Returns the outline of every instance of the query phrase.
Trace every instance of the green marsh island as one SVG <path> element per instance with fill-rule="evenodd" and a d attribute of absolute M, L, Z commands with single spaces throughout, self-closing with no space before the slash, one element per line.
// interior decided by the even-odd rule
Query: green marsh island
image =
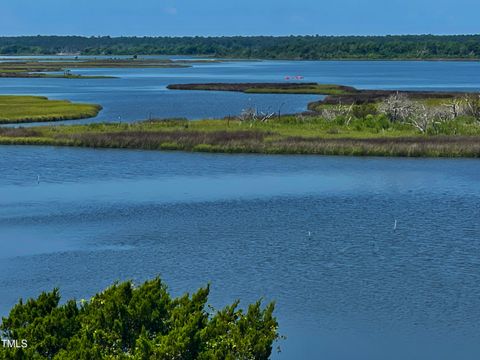
<path fill-rule="evenodd" d="M 127 58 L 77 58 L 60 60 L 58 59 L 24 59 L 12 60 L 0 62 L 0 78 L 56 78 L 79 79 L 96 79 L 115 78 L 111 76 L 97 75 L 82 75 L 73 73 L 72 70 L 85 69 L 130 68 L 179 68 L 188 67 L 196 63 L 214 62 L 217 60 L 184 60 L 156 59 L 148 59 L 144 58 L 140 59 L 135 57 Z"/>
<path fill-rule="evenodd" d="M 263 112 L 253 108 L 247 108 L 237 116 L 220 119 L 192 121 L 184 119 L 154 119 L 132 123 L 97 123 L 82 125 L 45 126 L 30 128 L 0 128 L 0 144 L 77 146 L 99 148 L 117 148 L 236 153 L 349 155 L 369 156 L 442 157 L 480 157 L 480 94 L 453 92 L 424 92 L 381 90 L 360 90 L 349 86 L 310 83 L 251 83 L 229 84 L 213 83 L 209 84 L 172 84 L 168 88 L 174 90 L 239 91 L 249 93 L 325 94 L 324 99 L 308 104 L 309 111 L 298 114 L 283 114 L 279 111 Z M 100 109 L 98 105 L 77 104 L 32 97 L 2 97 L 0 117 L 5 122 L 19 122 L 81 118 L 95 115 Z M 23 101 L 25 105 L 19 106 L 17 101 Z"/>
<path fill-rule="evenodd" d="M 80 119 L 95 117 L 103 108 L 99 105 L 93 104 L 75 103 L 65 100 L 50 100 L 46 97 L 36 96 L 0 95 L 0 124 L 26 123 L 33 122 L 41 122 Z"/>

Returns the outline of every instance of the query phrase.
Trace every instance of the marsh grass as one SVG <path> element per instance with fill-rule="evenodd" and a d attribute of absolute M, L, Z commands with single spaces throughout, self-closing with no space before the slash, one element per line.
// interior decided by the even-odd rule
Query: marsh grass
<path fill-rule="evenodd" d="M 94 117 L 100 112 L 101 106 L 92 104 L 74 103 L 64 100 L 50 100 L 45 97 L 31 96 L 0 95 L 0 124 L 35 122 L 54 121 L 80 119 Z"/>
<path fill-rule="evenodd" d="M 62 134 L 57 135 L 53 138 L 61 141 L 66 140 L 80 146 L 97 147 L 131 148 L 154 149 L 175 149 L 191 151 L 212 148 L 224 149 L 234 146 L 241 146 L 245 148 L 254 148 L 263 142 L 268 133 L 257 131 L 191 131 L 181 130 L 165 131 L 128 131 L 92 133 L 81 133 L 71 134 L 66 136 Z"/>
<path fill-rule="evenodd" d="M 13 61 L 4 62 L 0 63 L 0 78 L 56 78 L 79 79 L 94 79 L 115 78 L 111 76 L 96 76 L 72 74 L 69 70 L 72 69 L 101 68 L 178 68 L 189 67 L 193 61 L 174 61 L 166 59 L 150 59 L 146 60 L 140 59 L 102 59 L 86 60 L 82 59 L 65 61 L 54 59 L 47 61 L 33 60 Z M 61 72 L 56 74 L 54 72 Z"/>
<path fill-rule="evenodd" d="M 266 123 L 251 123 L 234 120 L 204 120 L 200 121 L 172 120 L 147 121 L 132 124 L 118 123 L 60 126 L 45 126 L 33 128 L 0 128 L 0 144 L 35 145 L 55 145 L 100 148 L 120 148 L 154 150 L 176 150 L 200 152 L 282 154 L 308 154 L 331 155 L 425 157 L 480 157 L 480 126 L 477 122 L 467 121 L 462 122 L 464 134 L 454 135 L 424 135 L 405 125 L 392 124 L 387 128 L 378 128 L 378 123 L 358 120 L 346 125 L 340 121 L 330 121 L 317 117 L 284 116 Z"/>
<path fill-rule="evenodd" d="M 308 104 L 308 109 L 312 111 L 319 112 L 328 107 L 341 105 L 345 106 L 356 105 L 377 105 L 389 97 L 396 94 L 403 94 L 413 101 L 432 107 L 436 106 L 440 106 L 453 100 L 465 97 L 469 93 L 455 92 L 440 92 L 418 91 L 376 90 L 356 90 L 356 92 L 335 94 L 335 93 L 328 94 L 324 99 L 318 101 L 312 102 Z"/>
<path fill-rule="evenodd" d="M 415 137 L 378 138 L 360 139 L 349 138 L 311 139 L 294 137 L 283 139 L 274 143 L 268 152 L 287 154 L 311 154 L 334 155 L 361 156 L 386 156 L 409 157 L 480 157 L 480 137 L 444 136 L 420 137 Z"/>
<path fill-rule="evenodd" d="M 173 90 L 193 90 L 216 91 L 230 91 L 257 94 L 307 94 L 330 95 L 341 95 L 352 94 L 358 92 L 355 88 L 346 86 L 330 84 L 307 83 L 297 82 L 285 82 L 283 83 L 208 83 L 186 84 L 172 84 L 167 86 L 168 89 Z"/>

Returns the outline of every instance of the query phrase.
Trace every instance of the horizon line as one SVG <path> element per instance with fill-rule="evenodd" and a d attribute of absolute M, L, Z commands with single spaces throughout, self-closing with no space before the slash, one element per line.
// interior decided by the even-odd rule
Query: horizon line
<path fill-rule="evenodd" d="M 234 35 L 159 35 L 118 35 L 98 34 L 94 35 L 78 34 L 36 34 L 4 35 L 0 35 L 0 38 L 40 37 L 72 37 L 95 38 L 187 38 L 210 38 L 233 37 L 242 37 L 246 38 L 263 37 L 281 38 L 284 37 L 397 37 L 420 36 L 432 36 L 436 37 L 457 36 L 480 36 L 480 32 L 478 33 L 448 33 L 444 34 L 424 33 L 374 34 L 292 34 L 278 35 L 254 34 L 244 35 L 240 34 Z"/>

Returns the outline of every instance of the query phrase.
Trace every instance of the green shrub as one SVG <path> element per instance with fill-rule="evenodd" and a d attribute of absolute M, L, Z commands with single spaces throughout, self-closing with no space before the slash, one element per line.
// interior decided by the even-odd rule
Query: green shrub
<path fill-rule="evenodd" d="M 359 118 L 366 118 L 366 117 L 371 115 L 375 115 L 378 113 L 376 104 L 363 104 L 361 105 L 357 105 L 353 106 L 352 111 L 354 117 Z"/>
<path fill-rule="evenodd" d="M 238 308 L 239 301 L 219 311 L 213 311 L 207 305 L 209 287 L 199 289 L 196 293 L 172 299 L 164 283 L 158 278 L 136 287 L 130 282 L 115 284 L 87 301 L 78 302 L 71 300 L 60 306 L 60 295 L 58 290 L 42 294 L 36 299 L 31 299 L 26 302 L 20 301 L 3 320 L 0 330 L 4 339 L 26 340 L 29 347 L 14 349 L 0 348 L 0 359 L 58 359 L 85 360 L 108 359 L 179 359 L 185 360 L 202 359 L 250 359 L 267 360 L 271 355 L 273 343 L 279 338 L 277 320 L 273 315 L 274 303 L 262 308 L 260 301 L 250 305 L 246 312 Z"/>

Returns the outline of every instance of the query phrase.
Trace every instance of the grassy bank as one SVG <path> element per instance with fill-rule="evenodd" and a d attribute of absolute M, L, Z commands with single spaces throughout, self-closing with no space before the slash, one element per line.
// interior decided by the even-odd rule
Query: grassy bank
<path fill-rule="evenodd" d="M 188 60 L 176 61 L 165 59 L 132 59 L 82 59 L 60 60 L 57 59 L 43 60 L 38 59 L 0 62 L 0 78 L 58 78 L 83 79 L 114 78 L 110 76 L 94 75 L 96 76 L 74 74 L 70 71 L 75 69 L 106 68 L 176 68 L 189 67 L 192 63 L 203 62 L 205 61 Z"/>
<path fill-rule="evenodd" d="M 53 121 L 80 119 L 94 117 L 100 112 L 102 106 L 91 104 L 74 103 L 64 100 L 50 100 L 46 97 L 32 96 L 20 96 L 0 95 L 0 124 Z"/>
<path fill-rule="evenodd" d="M 272 94 L 309 94 L 332 95 L 347 95 L 356 93 L 359 91 L 352 87 L 330 84 L 306 83 L 290 83 L 287 82 L 283 83 L 215 83 L 193 84 L 172 84 L 166 87 L 171 90 L 193 90 L 216 91 L 229 91 L 249 93 Z"/>
<path fill-rule="evenodd" d="M 99 76 L 86 75 L 74 74 L 70 72 L 66 72 L 58 74 L 47 73 L 37 72 L 13 72 L 3 71 L 0 68 L 0 78 L 50 78 L 59 79 L 57 78 L 64 79 L 112 79 L 116 77 L 110 76 L 105 76 L 97 75 Z"/>
<path fill-rule="evenodd" d="M 285 82 L 281 83 L 204 83 L 182 84 L 171 84 L 166 87 L 171 90 L 192 90 L 215 91 L 230 91 L 256 94 L 299 94 L 326 95 L 326 98 L 309 104 L 309 110 L 316 111 L 321 110 L 322 105 L 349 105 L 353 104 L 357 105 L 377 103 L 395 94 L 403 94 L 414 100 L 429 102 L 443 101 L 458 98 L 466 95 L 465 93 L 459 92 L 408 91 L 388 90 L 365 90 L 343 85 L 297 82 Z"/>
<path fill-rule="evenodd" d="M 284 116 L 265 122 L 252 122 L 233 119 L 196 121 L 176 120 L 151 121 L 132 124 L 98 124 L 9 129 L 0 127 L 0 144 L 33 145 L 55 145 L 100 148 L 118 148 L 160 150 L 176 150 L 206 152 L 280 154 L 308 154 L 339 155 L 429 157 L 480 157 L 480 125 L 476 120 L 469 118 L 458 119 L 447 128 L 439 131 L 436 135 L 420 133 L 408 124 L 388 123 L 383 117 L 363 119 L 355 119 L 347 123 L 340 119 L 332 121 L 316 116 L 307 117 L 299 116 Z"/>

